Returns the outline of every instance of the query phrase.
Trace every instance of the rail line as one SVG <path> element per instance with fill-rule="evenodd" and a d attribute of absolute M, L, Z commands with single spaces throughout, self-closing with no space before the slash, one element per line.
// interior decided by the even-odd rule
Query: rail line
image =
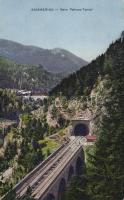
<path fill-rule="evenodd" d="M 68 157 L 69 159 L 72 155 L 72 150 L 76 148 L 76 144 L 80 139 L 78 138 L 74 140 L 69 142 L 69 143 L 64 145 L 54 153 L 54 155 L 49 158 L 44 162 L 40 164 L 37 168 L 27 175 L 25 179 L 15 186 L 14 190 L 15 190 L 17 196 L 23 196 L 26 192 L 28 187 L 30 186 L 32 189 L 32 193 L 37 197 L 41 191 L 38 191 L 44 189 L 43 185 L 49 185 L 45 183 L 49 183 L 50 180 L 49 180 L 54 171 L 56 172 L 60 166 L 62 166 L 63 161 L 65 163 Z"/>
<path fill-rule="evenodd" d="M 44 181 L 40 182 L 39 186 L 36 188 L 35 189 L 33 193 L 31 194 L 36 197 L 35 198 L 35 199 L 39 199 L 43 196 L 45 192 L 51 185 L 53 183 L 64 168 L 72 158 L 74 155 L 81 147 L 77 146 L 77 144 L 76 144 L 72 147 L 74 148 L 71 148 L 67 155 L 64 157 L 63 158 L 59 164 L 58 162 L 58 166 L 57 164 L 56 168 L 54 168 L 52 172 L 49 173 L 47 177 L 45 177 Z"/>

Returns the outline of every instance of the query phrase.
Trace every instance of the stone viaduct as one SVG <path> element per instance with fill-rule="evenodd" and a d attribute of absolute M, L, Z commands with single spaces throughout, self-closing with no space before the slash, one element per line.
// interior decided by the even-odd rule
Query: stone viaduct
<path fill-rule="evenodd" d="M 41 163 L 32 171 L 17 184 L 13 189 L 16 193 L 17 196 L 23 196 L 26 192 L 29 187 L 30 187 L 32 192 L 32 197 L 33 195 L 35 199 L 40 200 L 63 200 L 63 195 L 66 188 L 69 184 L 72 177 L 81 174 L 82 171 L 85 166 L 85 162 L 83 148 L 83 137 L 90 133 L 89 126 L 89 121 L 87 120 L 77 119 L 79 120 L 72 120 L 72 128 L 71 132 L 70 141 L 66 143 L 61 146 L 52 154 L 44 161 Z"/>

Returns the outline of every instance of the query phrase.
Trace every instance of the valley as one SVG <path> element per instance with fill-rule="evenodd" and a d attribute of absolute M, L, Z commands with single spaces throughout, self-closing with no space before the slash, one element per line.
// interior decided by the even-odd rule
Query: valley
<path fill-rule="evenodd" d="M 96 141 L 91 145 L 82 146 L 86 157 L 83 172 L 73 177 L 66 191 L 61 186 L 60 195 L 62 200 L 79 200 L 83 199 L 90 200 L 105 200 L 108 194 L 109 200 L 118 199 L 122 200 L 124 192 L 122 185 L 124 184 L 123 178 L 124 156 L 124 147 L 123 143 L 124 139 L 124 127 L 123 122 L 124 118 L 123 114 L 124 108 L 123 104 L 124 100 L 124 94 L 123 90 L 124 84 L 124 40 L 122 36 L 109 46 L 105 53 L 99 56 L 86 66 L 84 66 L 67 77 L 63 77 L 61 73 L 58 75 L 52 74 L 40 66 L 21 65 L 2 57 L 0 60 L 0 77 L 3 77 L 0 82 L 1 86 L 0 93 L 0 115 L 1 119 L 0 134 L 0 170 L 1 174 L 0 187 L 1 188 L 0 195 L 3 196 L 6 192 L 11 191 L 12 187 L 42 162 L 63 144 L 70 142 L 71 127 L 73 120 L 82 118 L 90 121 L 90 134 L 95 135 Z M 41 94 L 47 93 L 47 98 L 36 100 L 32 98 L 25 100 L 24 95 L 18 95 L 15 89 L 22 90 L 20 89 L 35 91 L 40 90 Z M 68 149 L 67 159 L 71 159 L 71 155 L 76 155 L 80 146 L 75 143 L 72 151 Z M 34 191 L 30 190 L 26 197 L 20 197 L 20 199 L 33 198 L 32 194 L 38 193 L 35 195 L 37 196 L 43 192 L 39 190 Z M 3 175 L 9 169 L 13 170 L 7 180 Z M 11 122 L 10 127 L 4 131 L 4 127 Z M 59 49 L 55 49 L 54 54 L 58 53 Z M 47 199 L 53 198 L 53 196 L 47 196 Z M 13 126 L 13 120 L 17 122 Z M 64 161 L 66 164 L 66 159 L 62 158 Z M 46 90 L 46 81 L 48 85 Z M 13 196 L 13 200 L 17 197 Z"/>

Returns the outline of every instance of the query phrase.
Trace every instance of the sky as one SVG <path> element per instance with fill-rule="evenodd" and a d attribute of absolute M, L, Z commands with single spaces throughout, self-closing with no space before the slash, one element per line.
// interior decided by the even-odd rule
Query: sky
<path fill-rule="evenodd" d="M 63 48 L 70 51 L 75 54 L 83 58 L 88 61 L 94 59 L 100 54 L 104 52 L 111 42 L 118 38 L 124 29 L 124 0 L 0 0 L 0 38 L 15 41 L 27 45 L 32 45 L 47 49 L 58 48 Z M 52 11 L 42 11 L 42 8 L 52 9 Z M 73 11 L 69 9 L 80 9 L 82 11 Z M 60 11 L 60 9 L 67 9 L 69 10 L 64 11 Z M 41 11 L 36 11 L 40 7 Z M 88 9 L 87 11 L 83 9 Z"/>

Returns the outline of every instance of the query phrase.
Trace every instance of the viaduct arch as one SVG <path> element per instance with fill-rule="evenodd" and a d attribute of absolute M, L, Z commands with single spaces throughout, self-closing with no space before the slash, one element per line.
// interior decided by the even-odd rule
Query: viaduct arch
<path fill-rule="evenodd" d="M 66 189 L 66 182 L 65 178 L 62 178 L 59 184 L 58 195 L 58 200 L 63 200 L 64 196 L 64 193 Z"/>
<path fill-rule="evenodd" d="M 83 159 L 82 161 L 81 157 L 78 157 L 76 162 L 75 171 L 76 175 L 80 175 L 82 173 L 83 169 Z"/>
<path fill-rule="evenodd" d="M 55 199 L 54 195 L 50 193 L 50 194 L 47 195 L 44 200 L 55 200 Z"/>
<path fill-rule="evenodd" d="M 85 122 L 81 120 L 81 121 L 77 120 L 79 121 L 74 121 L 73 128 L 73 135 L 77 133 L 77 136 L 79 137 L 70 137 L 70 141 L 67 142 L 63 144 L 45 160 L 41 163 L 22 179 L 13 189 L 15 192 L 17 197 L 19 196 L 23 196 L 26 192 L 28 187 L 32 187 L 32 196 L 37 200 L 63 200 L 63 196 L 66 186 L 68 186 L 73 176 L 75 176 L 80 175 L 83 171 L 81 170 L 85 169 L 85 165 L 84 152 L 82 146 L 82 142 L 84 138 L 80 136 L 78 136 L 80 133 L 84 135 L 87 134 L 86 131 L 89 127 L 89 122 L 85 120 Z M 77 130 L 80 126 L 80 124 L 83 125 L 83 129 L 79 130 L 79 133 Z"/>
<path fill-rule="evenodd" d="M 54 182 L 52 186 L 48 189 L 44 196 L 39 199 L 40 200 L 63 200 L 63 196 L 67 185 L 68 185 L 71 180 L 72 177 L 79 175 L 82 173 L 83 166 L 85 165 L 84 162 L 85 162 L 84 159 L 84 153 L 82 147 L 76 154 L 75 156 L 62 172 L 58 178 L 57 176 L 57 178 Z"/>
<path fill-rule="evenodd" d="M 68 182 L 70 182 L 70 181 L 74 175 L 74 168 L 71 164 L 68 172 Z"/>

